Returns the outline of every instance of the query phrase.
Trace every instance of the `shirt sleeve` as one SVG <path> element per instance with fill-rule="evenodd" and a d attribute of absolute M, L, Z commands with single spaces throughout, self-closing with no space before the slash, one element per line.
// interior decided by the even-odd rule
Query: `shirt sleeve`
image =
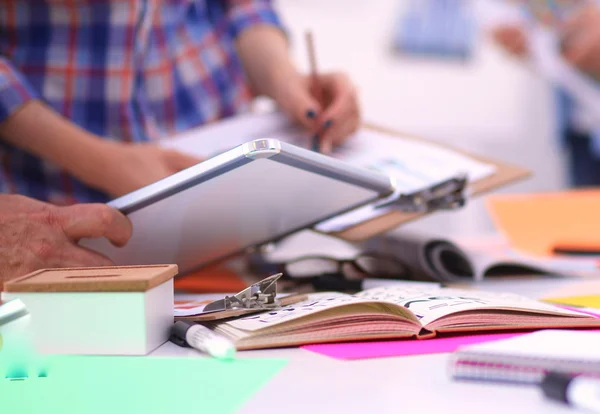
<path fill-rule="evenodd" d="M 246 29 L 258 24 L 275 26 L 280 29 L 285 33 L 283 25 L 277 13 L 274 8 L 271 0 L 229 0 L 227 3 L 227 15 L 230 25 L 230 31 L 235 38 Z"/>
<path fill-rule="evenodd" d="M 4 57 L 0 56 L 0 123 L 5 120 L 24 104 L 30 100 L 38 97 L 38 95 L 31 86 L 23 75 L 11 64 L 9 60 Z"/>

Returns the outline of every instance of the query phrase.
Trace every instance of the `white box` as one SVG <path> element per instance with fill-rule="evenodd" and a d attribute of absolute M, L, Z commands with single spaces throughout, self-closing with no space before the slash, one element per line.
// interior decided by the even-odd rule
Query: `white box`
<path fill-rule="evenodd" d="M 177 273 L 177 265 L 142 266 L 58 269 L 41 270 L 5 284 L 4 299 L 20 298 L 31 314 L 34 343 L 41 353 L 61 354 L 112 355 L 146 355 L 168 340 L 170 330 L 174 322 L 173 311 L 173 278 Z"/>

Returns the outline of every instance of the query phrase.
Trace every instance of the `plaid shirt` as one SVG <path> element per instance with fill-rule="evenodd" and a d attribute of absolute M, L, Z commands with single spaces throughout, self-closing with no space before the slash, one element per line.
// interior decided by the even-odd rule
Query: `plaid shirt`
<path fill-rule="evenodd" d="M 246 108 L 252 96 L 233 44 L 237 35 L 255 23 L 281 26 L 269 0 L 3 0 L 0 9 L 0 123 L 30 99 L 40 99 L 76 124 L 103 138 L 131 142 L 142 142 L 160 139 L 192 127 L 226 117 Z M 61 204 L 76 202 L 105 202 L 106 195 L 88 187 L 54 165 L 0 141 L 0 192 L 18 193 Z"/>

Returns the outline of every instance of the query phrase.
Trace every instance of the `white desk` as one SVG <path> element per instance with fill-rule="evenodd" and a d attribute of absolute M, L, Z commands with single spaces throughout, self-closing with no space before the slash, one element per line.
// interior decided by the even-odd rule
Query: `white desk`
<path fill-rule="evenodd" d="M 276 407 L 277 412 L 293 414 L 320 413 L 478 413 L 493 414 L 574 413 L 569 409 L 546 400 L 538 389 L 519 386 L 457 382 L 450 379 L 447 369 L 449 358 L 448 354 L 388 358 L 354 361 L 340 361 L 299 349 L 292 348 L 276 350 L 248 351 L 239 353 L 240 358 L 289 358 L 289 364 L 284 368 L 242 407 L 240 414 L 264 413 L 267 407 Z M 513 283 L 492 281 L 481 286 L 484 290 L 509 291 L 535 297 L 570 283 L 570 280 L 549 278 L 538 280 L 518 280 Z M 153 355 L 170 356 L 203 357 L 194 350 L 181 348 L 169 343 L 155 351 Z"/>
<path fill-rule="evenodd" d="M 390 358 L 356 361 L 339 361 L 298 349 L 285 349 L 266 351 L 248 351 L 239 355 L 246 358 L 261 357 L 289 358 L 289 363 L 241 408 L 239 414 L 263 413 L 266 406 L 277 407 L 279 412 L 288 414 L 325 413 L 484 413 L 488 414 L 545 413 L 566 413 L 571 411 L 545 400 L 537 389 L 499 385 L 464 383 L 452 381 L 446 373 L 448 354 Z M 197 356 L 196 351 L 183 349 L 169 343 L 154 353 L 158 355 Z"/>

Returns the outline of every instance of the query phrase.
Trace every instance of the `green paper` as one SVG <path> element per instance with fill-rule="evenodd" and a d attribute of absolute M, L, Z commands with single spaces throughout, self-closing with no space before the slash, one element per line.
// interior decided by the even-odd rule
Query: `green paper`
<path fill-rule="evenodd" d="M 231 361 L 221 361 L 210 358 L 115 357 L 54 356 L 46 359 L 40 371 L 45 377 L 37 375 L 21 380 L 10 380 L 0 376 L 0 406 L 3 412 L 9 414 L 25 413 L 30 414 L 92 414 L 125 413 L 132 414 L 205 413 L 216 414 L 236 412 L 250 396 L 258 390 L 288 362 L 282 359 L 238 359 Z"/>

